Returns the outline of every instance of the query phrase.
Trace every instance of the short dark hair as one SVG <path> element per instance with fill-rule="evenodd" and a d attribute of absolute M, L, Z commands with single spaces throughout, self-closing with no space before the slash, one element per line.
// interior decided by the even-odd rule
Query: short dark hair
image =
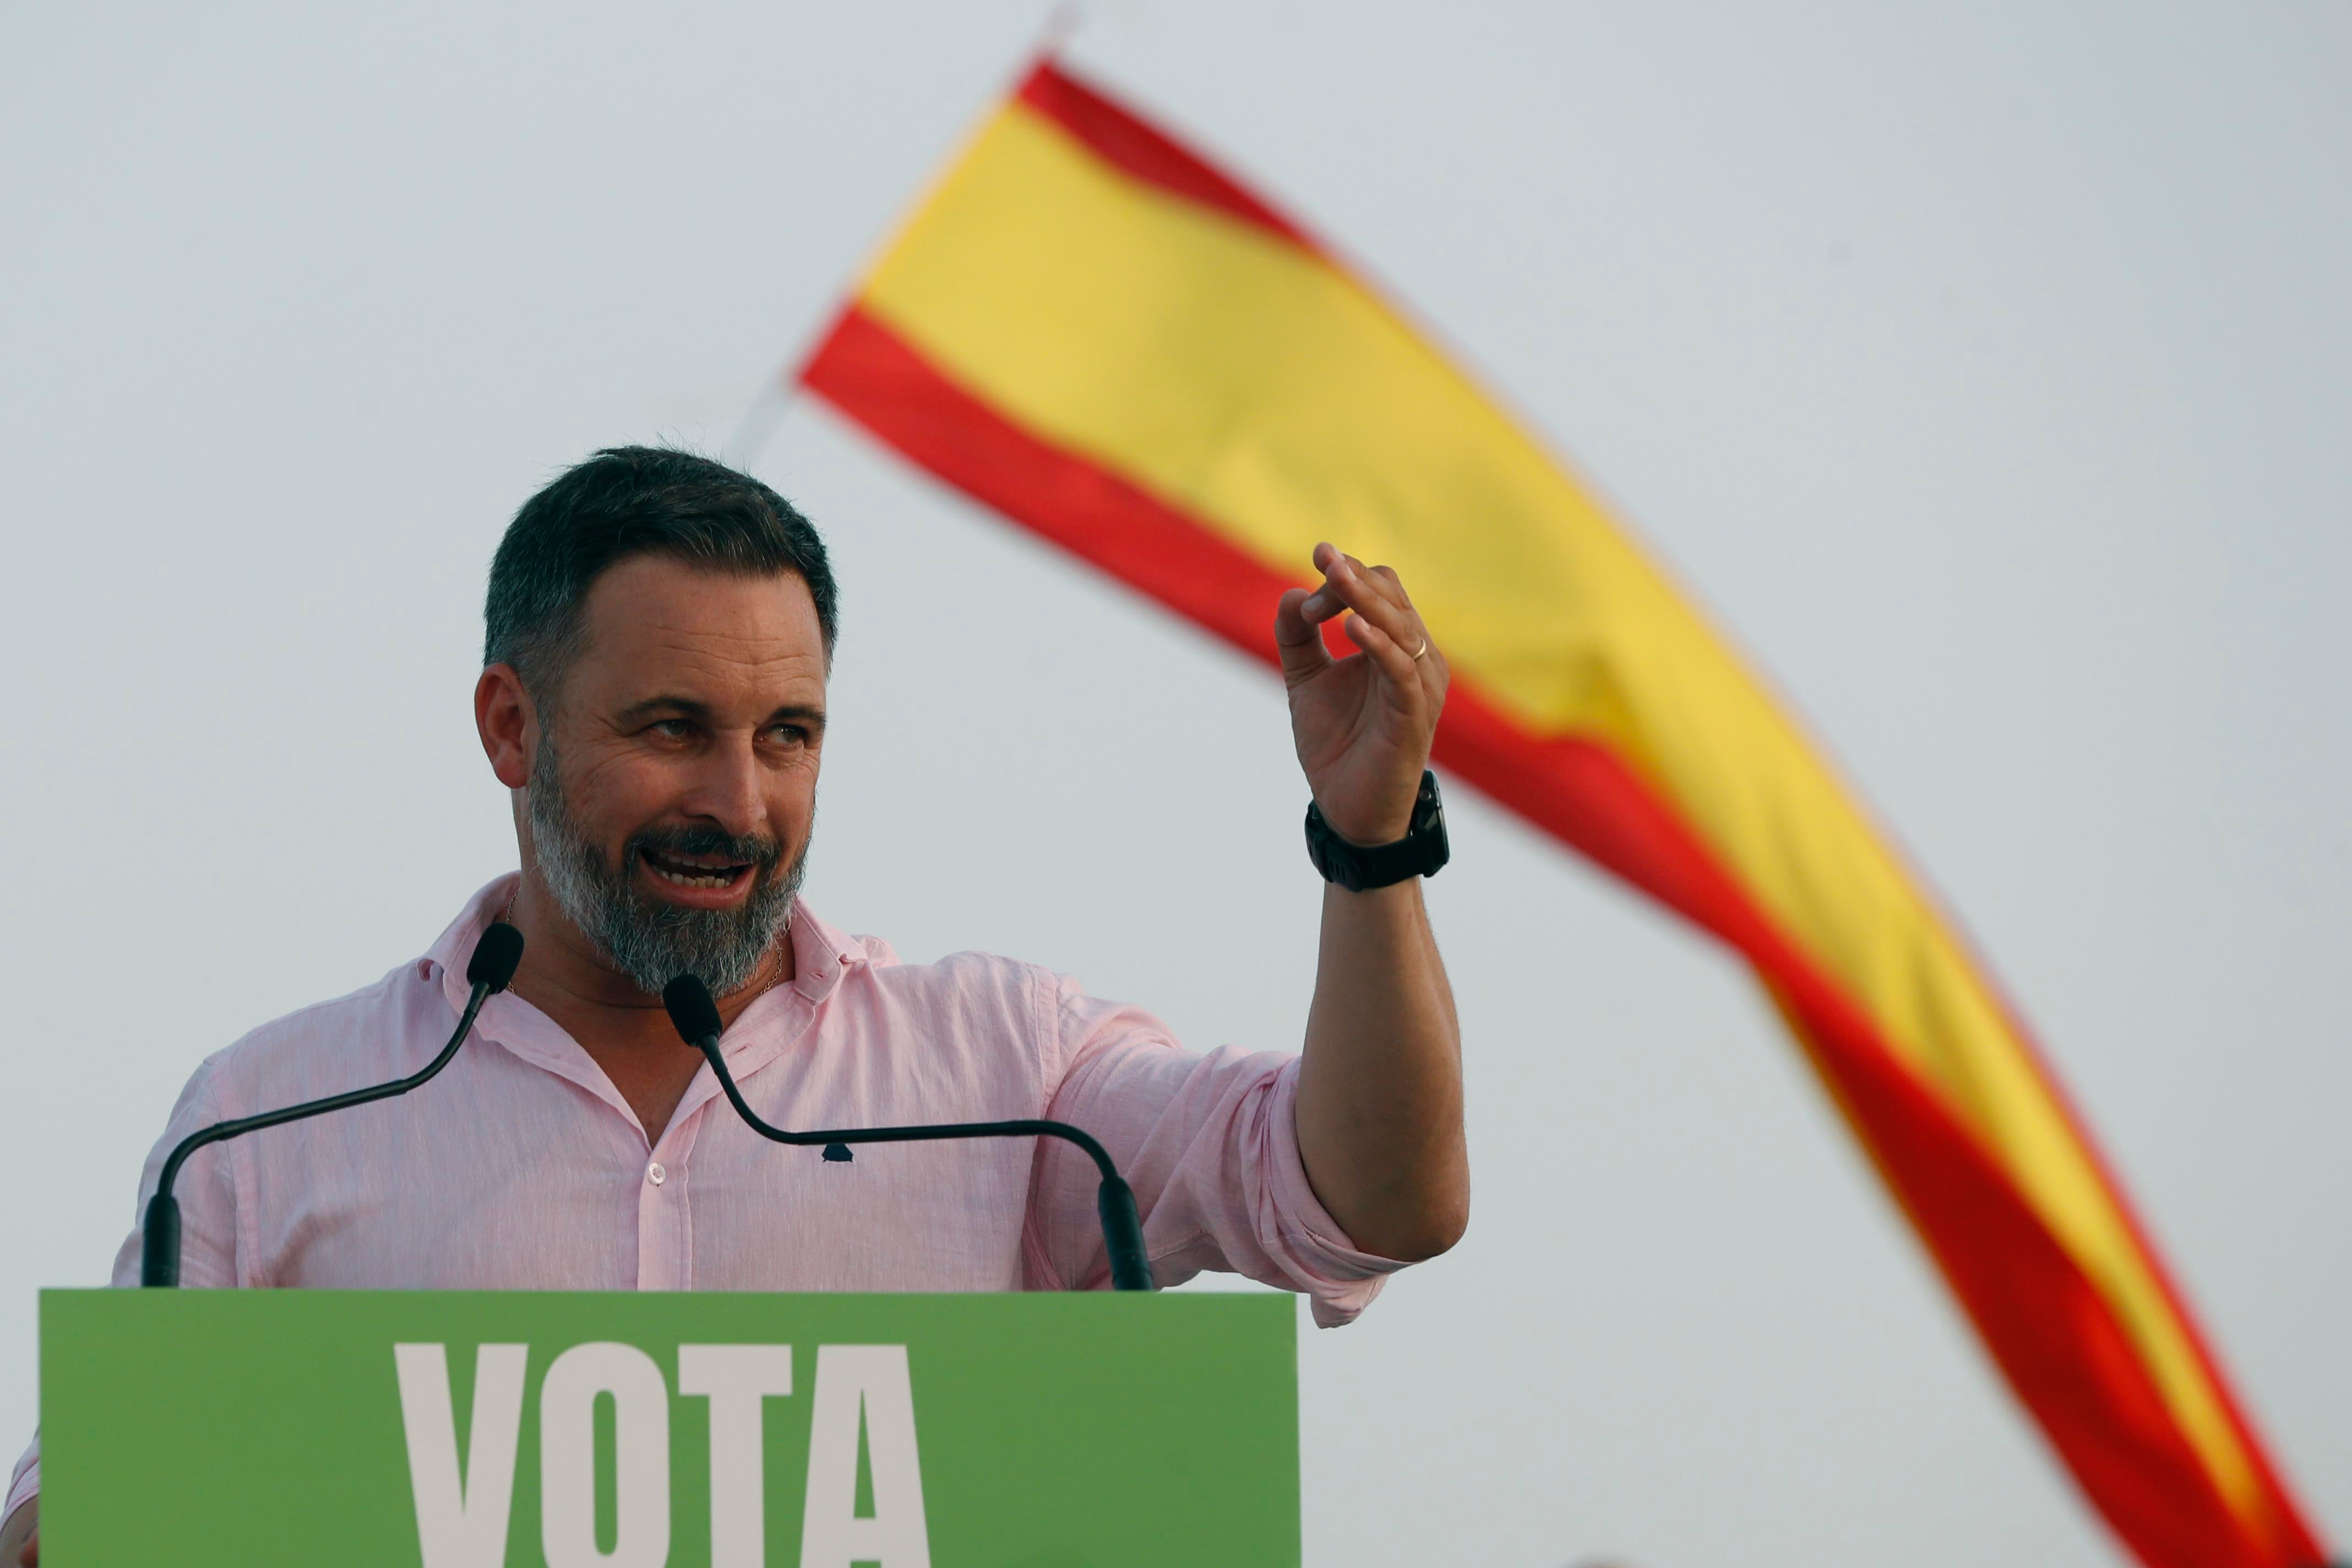
<path fill-rule="evenodd" d="M 665 556 L 707 569 L 741 575 L 796 574 L 807 584 L 829 659 L 836 638 L 836 589 L 822 539 L 803 515 L 766 484 L 716 461 L 680 450 L 644 447 L 604 448 L 565 472 L 526 501 L 507 529 L 491 564 L 485 610 L 485 665 L 510 663 L 538 696 L 554 691 L 576 649 L 583 607 L 595 579 L 621 561 L 641 555 Z"/>

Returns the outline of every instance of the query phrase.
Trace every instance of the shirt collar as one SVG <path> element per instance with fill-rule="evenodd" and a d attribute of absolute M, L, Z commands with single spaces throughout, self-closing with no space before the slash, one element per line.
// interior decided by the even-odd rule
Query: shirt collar
<path fill-rule="evenodd" d="M 722 1047 L 739 1081 L 772 1061 L 814 1021 L 818 1006 L 837 988 L 850 964 L 870 962 L 861 943 L 823 921 L 796 899 L 788 928 L 795 960 L 795 981 L 757 996 L 727 1031 Z M 480 1034 L 521 1059 L 573 1082 L 634 1121 L 635 1115 L 604 1073 L 569 1035 L 529 1002 L 510 994 L 491 998 L 479 1017 Z M 464 971 L 481 932 L 503 911 L 520 878 L 511 872 L 478 890 L 416 965 L 420 979 L 431 983 L 438 970 L 440 988 L 453 1012 L 461 1012 L 471 994 Z M 680 1125 L 719 1092 L 707 1067 L 698 1072 L 672 1117 Z"/>
<path fill-rule="evenodd" d="M 868 962 L 861 943 L 817 917 L 803 900 L 795 900 L 790 925 L 790 939 L 793 945 L 795 973 L 793 988 L 813 1004 L 824 1001 L 838 987 L 849 965 Z"/>
<path fill-rule="evenodd" d="M 443 992 L 454 1012 L 461 1012 L 471 994 L 465 971 L 481 934 L 504 909 L 520 882 L 520 872 L 504 875 L 475 892 L 416 964 L 419 978 L 431 981 L 438 971 Z"/>

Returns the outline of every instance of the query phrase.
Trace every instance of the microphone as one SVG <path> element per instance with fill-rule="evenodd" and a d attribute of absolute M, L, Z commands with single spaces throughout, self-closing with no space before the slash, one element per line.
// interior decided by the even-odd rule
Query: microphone
<path fill-rule="evenodd" d="M 1073 1144 L 1090 1156 L 1100 1175 L 1097 1204 L 1115 1290 L 1155 1290 L 1134 1194 L 1102 1145 L 1087 1132 L 1069 1123 L 1038 1119 L 794 1132 L 770 1125 L 745 1102 L 719 1047 L 722 1020 L 704 982 L 693 974 L 680 974 L 664 988 L 663 1003 L 681 1037 L 702 1053 L 736 1112 L 754 1131 L 772 1142 L 797 1146 L 823 1146 L 826 1161 L 847 1161 L 851 1144 L 1001 1137 L 1055 1137 Z"/>
<path fill-rule="evenodd" d="M 225 1121 L 194 1131 L 174 1147 L 161 1168 L 157 1187 L 144 1212 L 142 1287 L 176 1288 L 179 1282 L 181 1253 L 181 1214 L 173 1190 L 182 1165 L 196 1149 L 252 1131 L 368 1102 L 403 1095 L 430 1080 L 448 1064 L 469 1034 L 486 998 L 507 988 L 520 962 L 525 941 L 518 929 L 501 921 L 489 925 L 478 942 L 466 970 L 472 989 L 455 1032 L 438 1055 L 418 1072 L 401 1079 L 247 1117 Z"/>

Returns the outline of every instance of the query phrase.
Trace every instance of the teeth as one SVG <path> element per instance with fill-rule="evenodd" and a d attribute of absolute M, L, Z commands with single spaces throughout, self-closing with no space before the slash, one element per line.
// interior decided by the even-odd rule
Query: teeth
<path fill-rule="evenodd" d="M 649 868 L 667 879 L 682 887 L 722 889 L 731 884 L 731 878 L 713 876 L 693 877 L 678 874 L 649 863 Z"/>

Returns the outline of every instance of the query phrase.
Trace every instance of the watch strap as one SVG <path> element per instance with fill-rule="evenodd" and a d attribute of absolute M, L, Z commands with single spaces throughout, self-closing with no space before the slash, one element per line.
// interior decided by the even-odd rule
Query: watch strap
<path fill-rule="evenodd" d="M 1449 861 L 1450 852 L 1437 783 L 1433 771 L 1424 770 L 1407 834 L 1391 844 L 1367 847 L 1349 844 L 1331 830 L 1317 805 L 1311 800 L 1306 816 L 1306 834 L 1310 861 L 1327 880 L 1355 892 L 1382 888 L 1419 876 L 1433 875 Z"/>

